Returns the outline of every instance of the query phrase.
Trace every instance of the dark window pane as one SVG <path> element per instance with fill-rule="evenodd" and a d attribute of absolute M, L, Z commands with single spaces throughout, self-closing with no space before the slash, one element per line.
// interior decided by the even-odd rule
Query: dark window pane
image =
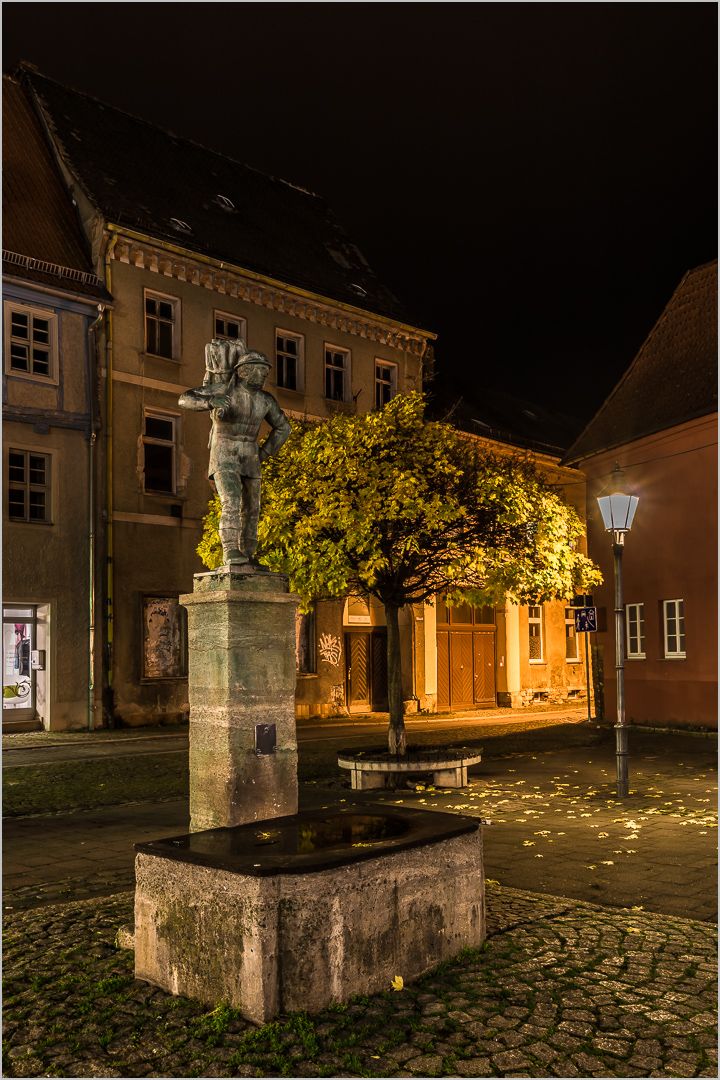
<path fill-rule="evenodd" d="M 48 321 L 35 318 L 33 321 L 33 341 L 44 344 L 49 344 L 49 325 Z"/>
<path fill-rule="evenodd" d="M 31 491 L 29 493 L 29 517 L 31 521 L 34 520 L 40 521 L 46 519 L 46 496 L 44 491 Z"/>
<path fill-rule="evenodd" d="M 28 338 L 28 331 L 29 321 L 27 315 L 17 312 L 12 312 L 11 317 L 11 323 L 12 335 L 17 337 L 24 338 Z"/>
<path fill-rule="evenodd" d="M 43 375 L 49 375 L 49 355 L 48 353 L 38 349 L 33 349 L 33 373 Z"/>
<path fill-rule="evenodd" d="M 12 518 L 25 518 L 25 494 L 23 490 L 13 489 L 9 489 L 9 516 Z"/>
<path fill-rule="evenodd" d="M 28 350 L 27 346 L 12 341 L 11 344 L 11 368 L 17 370 L 28 371 Z"/>
<path fill-rule="evenodd" d="M 172 320 L 173 314 L 173 308 L 171 303 L 165 302 L 160 301 L 158 305 L 159 311 L 160 316 L 165 319 Z"/>
<path fill-rule="evenodd" d="M 157 355 L 172 359 L 172 325 L 163 322 L 158 324 L 158 346 Z"/>
<path fill-rule="evenodd" d="M 145 304 L 145 309 L 148 314 L 155 314 L 155 302 L 151 297 L 146 297 Z"/>
<path fill-rule="evenodd" d="M 146 348 L 148 353 L 155 355 L 157 355 L 157 324 L 155 320 L 151 318 L 146 318 Z"/>
<path fill-rule="evenodd" d="M 222 336 L 224 333 L 224 320 L 217 318 L 215 320 L 215 336 Z"/>
<path fill-rule="evenodd" d="M 173 475 L 173 452 L 171 447 L 149 444 L 145 444 L 145 486 L 146 490 L 173 494 L 174 490 Z"/>
<path fill-rule="evenodd" d="M 174 435 L 174 425 L 172 420 L 168 420 L 148 415 L 145 418 L 145 434 L 149 437 L 168 440 L 172 443 Z"/>
<path fill-rule="evenodd" d="M 30 483 L 41 484 L 45 484 L 47 459 L 43 456 L 31 454 L 29 459 L 30 479 Z"/>
<path fill-rule="evenodd" d="M 469 604 L 463 604 L 451 609 L 451 622 L 454 624 L 458 623 L 463 624 L 468 624 L 472 623 L 472 610 Z"/>
<path fill-rule="evenodd" d="M 240 337 L 240 327 L 239 323 L 235 322 L 229 322 L 227 325 L 227 336 L 237 339 Z"/>
<path fill-rule="evenodd" d="M 25 481 L 25 455 L 21 453 L 11 451 L 9 454 L 9 480 L 21 483 Z"/>

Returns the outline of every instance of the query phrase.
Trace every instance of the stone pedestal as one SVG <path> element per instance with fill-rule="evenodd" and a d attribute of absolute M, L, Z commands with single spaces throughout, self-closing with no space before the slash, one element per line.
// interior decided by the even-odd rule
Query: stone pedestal
<path fill-rule="evenodd" d="M 290 594 L 285 576 L 246 568 L 224 568 L 195 576 L 193 593 L 180 598 L 188 613 L 190 726 L 189 744 L 191 828 L 192 832 L 295 814 L 298 808 L 296 727 L 295 722 L 295 614 L 298 598 Z"/>

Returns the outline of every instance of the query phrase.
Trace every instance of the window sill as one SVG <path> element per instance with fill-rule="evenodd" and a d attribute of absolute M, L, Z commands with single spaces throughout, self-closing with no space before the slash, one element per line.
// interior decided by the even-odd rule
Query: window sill
<path fill-rule="evenodd" d="M 37 385 L 43 385 L 57 388 L 59 385 L 59 379 L 53 375 L 41 375 L 10 368 L 6 368 L 5 373 L 7 377 L 14 378 L 33 383 Z"/>
<path fill-rule="evenodd" d="M 634 655 L 629 655 L 624 658 L 629 662 L 634 661 L 642 661 L 646 660 L 646 654 L 632 654 Z"/>
<path fill-rule="evenodd" d="M 547 662 L 543 659 L 544 660 L 536 660 L 530 659 L 529 664 L 536 666 L 545 666 Z"/>
<path fill-rule="evenodd" d="M 13 525 L 17 524 L 21 525 L 42 526 L 52 526 L 54 521 L 48 521 L 30 520 L 8 517 L 8 523 Z"/>
<path fill-rule="evenodd" d="M 181 362 L 182 362 L 180 357 L 170 357 L 153 354 L 142 351 L 139 354 L 140 359 L 147 360 L 168 362 L 173 363 L 180 367 Z"/>
<path fill-rule="evenodd" d="M 178 675 L 174 676 L 157 676 L 153 677 L 141 676 L 140 681 L 141 685 L 154 684 L 161 682 L 165 683 L 172 682 L 180 682 L 184 681 L 187 682 L 189 676 L 185 675 Z"/>
<path fill-rule="evenodd" d="M 663 660 L 669 661 L 686 660 L 688 656 L 685 654 L 669 654 L 662 657 Z"/>
<path fill-rule="evenodd" d="M 582 661 L 578 658 L 566 658 L 566 663 L 572 665 L 577 665 L 581 664 Z"/>
<path fill-rule="evenodd" d="M 308 673 L 297 672 L 296 675 L 297 679 L 314 680 L 320 678 L 318 673 Z"/>

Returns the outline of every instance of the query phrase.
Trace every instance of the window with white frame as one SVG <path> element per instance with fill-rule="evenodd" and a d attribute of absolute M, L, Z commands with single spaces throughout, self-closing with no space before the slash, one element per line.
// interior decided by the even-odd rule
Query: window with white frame
<path fill-rule="evenodd" d="M 679 599 L 663 600 L 664 658 L 686 658 L 684 599 Z"/>
<path fill-rule="evenodd" d="M 529 659 L 531 663 L 540 663 L 544 661 L 543 609 L 542 605 L 528 606 Z"/>
<path fill-rule="evenodd" d="M 214 328 L 213 337 L 217 339 L 238 340 L 246 340 L 246 320 L 231 314 L 216 310 L 214 313 Z"/>
<path fill-rule="evenodd" d="M 626 658 L 645 659 L 645 630 L 644 607 L 643 603 L 626 604 Z"/>
<path fill-rule="evenodd" d="M 179 329 L 180 301 L 174 297 L 145 290 L 144 296 L 145 350 L 147 354 L 169 359 L 177 359 L 179 355 Z"/>
<path fill-rule="evenodd" d="M 394 397 L 397 392 L 397 365 L 379 360 L 375 360 L 375 408 L 380 409 L 385 405 Z"/>
<path fill-rule="evenodd" d="M 11 521 L 51 523 L 51 460 L 50 455 L 27 450 L 8 448 L 8 516 Z"/>
<path fill-rule="evenodd" d="M 144 489 L 145 493 L 173 495 L 176 491 L 176 451 L 178 416 L 146 409 L 143 420 L 143 433 Z"/>
<path fill-rule="evenodd" d="M 349 395 L 350 357 L 350 351 L 337 346 L 325 344 L 325 396 L 327 400 L 346 401 Z"/>
<path fill-rule="evenodd" d="M 565 607 L 565 650 L 566 660 L 570 662 L 579 662 L 579 644 L 575 624 L 575 609 L 572 607 Z"/>
<path fill-rule="evenodd" d="M 57 317 L 54 312 L 26 305 L 5 303 L 5 371 L 10 374 L 56 381 L 57 329 Z"/>
<path fill-rule="evenodd" d="M 276 329 L 275 342 L 276 368 L 276 385 L 284 389 L 301 392 L 303 388 L 303 368 L 304 340 L 303 336 L 280 329 Z"/>

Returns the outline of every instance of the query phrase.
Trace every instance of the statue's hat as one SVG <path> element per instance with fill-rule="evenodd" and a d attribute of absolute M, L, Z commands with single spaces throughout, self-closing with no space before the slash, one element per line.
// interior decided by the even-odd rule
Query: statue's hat
<path fill-rule="evenodd" d="M 256 351 L 249 351 L 237 357 L 236 367 L 247 365 L 256 365 L 270 368 L 271 364 L 265 355 Z"/>

